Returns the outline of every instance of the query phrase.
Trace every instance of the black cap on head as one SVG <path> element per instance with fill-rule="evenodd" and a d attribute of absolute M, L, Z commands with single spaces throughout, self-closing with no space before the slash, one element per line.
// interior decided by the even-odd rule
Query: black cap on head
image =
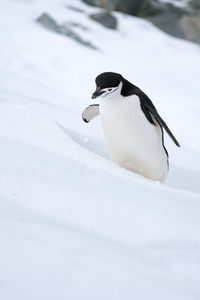
<path fill-rule="evenodd" d="M 120 74 L 112 72 L 105 72 L 97 76 L 95 81 L 98 88 L 99 87 L 101 89 L 105 88 L 114 87 L 118 86 L 121 81 L 123 81 L 123 77 Z"/>

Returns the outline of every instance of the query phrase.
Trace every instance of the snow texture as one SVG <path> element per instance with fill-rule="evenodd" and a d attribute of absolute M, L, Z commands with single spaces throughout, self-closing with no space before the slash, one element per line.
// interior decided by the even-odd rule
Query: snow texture
<path fill-rule="evenodd" d="M 200 300 L 200 137 L 199 133 L 200 123 L 199 81 L 200 63 L 200 49 L 197 45 L 168 36 L 144 20 L 116 13 L 119 24 L 117 31 L 106 29 L 88 18 L 88 14 L 100 11 L 78 1 L 28 0 L 1 0 L 0 8 L 0 200 L 0 299 L 5 300 L 63 300 L 121 299 L 156 300 Z M 163 184 L 151 181 L 125 170 L 114 164 L 108 158 L 108 153 L 99 117 L 87 124 L 82 121 L 81 114 L 85 107 L 92 103 L 91 95 L 94 90 L 94 78 L 103 71 L 119 72 L 149 95 L 163 118 L 167 123 L 181 144 L 180 150 L 165 136 L 170 158 L 170 169 L 167 181 Z M 96 46 L 99 50 L 89 49 L 70 38 L 54 33 L 34 21 L 45 11 L 60 24 L 80 24 L 72 27 L 76 33 Z"/>

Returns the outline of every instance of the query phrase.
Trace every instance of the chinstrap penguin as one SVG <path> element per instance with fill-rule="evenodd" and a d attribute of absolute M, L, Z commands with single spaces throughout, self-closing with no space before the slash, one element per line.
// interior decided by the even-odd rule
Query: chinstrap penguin
<path fill-rule="evenodd" d="M 83 112 L 82 117 L 85 122 L 89 122 L 96 116 L 100 114 L 104 131 L 108 146 L 111 160 L 124 168 L 148 178 L 157 181 L 164 181 L 168 170 L 168 154 L 164 144 L 164 135 L 163 128 L 165 130 L 177 146 L 180 147 L 178 142 L 166 124 L 160 116 L 152 102 L 139 88 L 124 78 L 120 74 L 111 72 L 106 72 L 97 76 L 96 81 L 96 90 L 92 96 L 93 99 L 100 98 L 99 104 L 94 104 L 87 107 Z"/>

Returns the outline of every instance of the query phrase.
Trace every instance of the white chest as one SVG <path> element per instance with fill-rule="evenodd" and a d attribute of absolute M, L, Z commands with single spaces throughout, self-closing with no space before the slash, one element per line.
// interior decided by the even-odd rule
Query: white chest
<path fill-rule="evenodd" d="M 100 113 L 105 134 L 109 144 L 116 143 L 118 144 L 118 147 L 129 148 L 131 147 L 131 151 L 134 149 L 139 151 L 143 151 L 142 148 L 147 146 L 150 150 L 155 142 L 160 140 L 161 134 L 160 128 L 150 124 L 143 112 L 140 105 L 140 102 L 137 96 L 129 96 L 131 97 L 126 97 L 119 100 L 103 101 L 100 105 Z"/>
<path fill-rule="evenodd" d="M 125 168 L 141 174 L 152 179 L 159 180 L 163 175 L 156 176 L 147 174 L 151 168 L 153 171 L 156 167 L 157 173 L 166 173 L 167 165 L 167 157 L 162 144 L 162 132 L 159 126 L 154 126 L 148 121 L 141 108 L 139 98 L 135 95 L 128 97 L 122 97 L 118 99 L 104 99 L 100 105 L 100 112 L 103 128 L 110 152 L 111 160 Z"/>

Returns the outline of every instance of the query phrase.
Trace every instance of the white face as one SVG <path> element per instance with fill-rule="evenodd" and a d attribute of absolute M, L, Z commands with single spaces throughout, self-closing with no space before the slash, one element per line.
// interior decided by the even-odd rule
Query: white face
<path fill-rule="evenodd" d="M 95 97 L 96 98 L 102 98 L 100 99 L 107 98 L 115 98 L 115 97 L 120 95 L 122 86 L 122 82 L 120 82 L 120 84 L 116 87 L 110 87 L 102 89 L 97 92 L 97 95 L 99 91 L 99 94 L 101 94 Z"/>
<path fill-rule="evenodd" d="M 109 95 L 115 92 L 116 90 L 117 92 L 118 87 L 119 86 L 115 87 L 112 87 L 103 89 L 100 91 L 105 92 L 103 94 L 98 97 L 103 98 L 104 98 Z"/>

